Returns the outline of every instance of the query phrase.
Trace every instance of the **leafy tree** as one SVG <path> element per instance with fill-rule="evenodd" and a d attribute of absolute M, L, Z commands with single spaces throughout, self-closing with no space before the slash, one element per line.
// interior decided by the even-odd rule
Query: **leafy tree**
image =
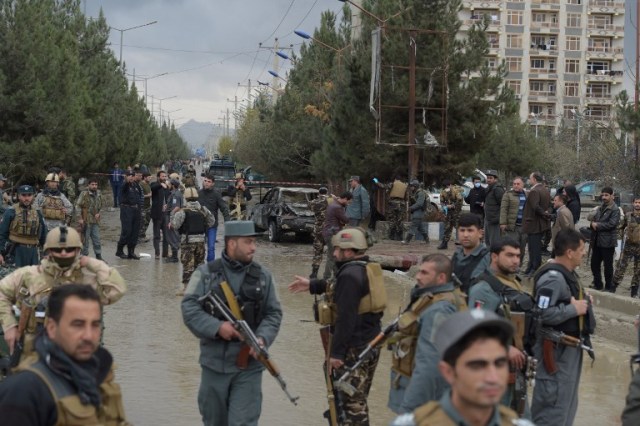
<path fill-rule="evenodd" d="M 231 154 L 233 150 L 234 143 L 232 138 L 228 136 L 224 136 L 219 139 L 218 144 L 218 153 L 222 156 L 227 156 Z"/>

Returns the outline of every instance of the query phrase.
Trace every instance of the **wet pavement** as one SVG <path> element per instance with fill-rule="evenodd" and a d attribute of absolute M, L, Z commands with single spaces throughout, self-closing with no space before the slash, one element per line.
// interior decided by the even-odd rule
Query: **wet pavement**
<path fill-rule="evenodd" d="M 119 302 L 106 308 L 105 344 L 113 353 L 117 364 L 116 379 L 122 386 L 127 415 L 135 425 L 201 425 L 197 405 L 197 393 L 200 377 L 198 340 L 183 325 L 180 310 L 180 298 L 175 295 L 180 286 L 180 264 L 164 263 L 147 256 L 138 261 L 118 259 L 114 255 L 119 229 L 118 210 L 105 213 L 102 233 L 104 258 L 127 279 L 129 291 Z M 300 397 L 298 407 L 288 401 L 275 380 L 265 373 L 263 379 L 263 412 L 260 425 L 326 425 L 322 415 L 326 407 L 326 395 L 321 368 L 322 350 L 317 325 L 310 321 L 312 299 L 310 295 L 291 295 L 285 289 L 294 274 L 309 274 L 312 251 L 311 244 L 299 244 L 290 239 L 278 244 L 269 243 L 266 239 L 260 239 L 256 259 L 270 269 L 275 277 L 284 312 L 284 317 L 279 336 L 270 351 L 273 359 L 279 366 L 292 394 Z M 583 371 L 579 410 L 576 425 L 618 425 L 630 377 L 628 357 L 636 349 L 596 337 L 594 343 L 597 353 L 597 361 L 593 367 L 586 361 Z M 372 425 L 386 425 L 395 416 L 385 407 L 389 385 L 390 353 L 383 351 L 369 399 L 371 410 Z M 388 323 L 408 301 L 410 285 L 395 284 L 387 285 L 390 301 L 382 323 Z M 139 246 L 137 252 L 154 254 L 150 242 Z"/>

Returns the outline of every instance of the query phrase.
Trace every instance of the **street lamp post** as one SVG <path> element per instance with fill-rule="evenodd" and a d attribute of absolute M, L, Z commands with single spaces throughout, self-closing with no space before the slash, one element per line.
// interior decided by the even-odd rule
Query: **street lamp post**
<path fill-rule="evenodd" d="M 131 27 L 123 29 L 119 29 L 114 27 L 109 28 L 120 32 L 120 48 L 119 63 L 121 67 L 122 65 L 122 54 L 123 40 L 123 36 L 124 32 L 135 29 L 155 24 L 158 22 L 154 20 L 154 21 L 144 24 Z"/>

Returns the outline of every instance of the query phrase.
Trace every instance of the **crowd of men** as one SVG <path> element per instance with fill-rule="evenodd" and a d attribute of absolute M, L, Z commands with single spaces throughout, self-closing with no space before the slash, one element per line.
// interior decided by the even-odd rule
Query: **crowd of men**
<path fill-rule="evenodd" d="M 310 278 L 297 275 L 288 286 L 289 292 L 314 294 L 314 312 L 326 345 L 324 368 L 329 408 L 325 415 L 331 425 L 367 425 L 371 422 L 367 399 L 380 356 L 392 357 L 388 407 L 399 415 L 392 425 L 474 424 L 485 425 L 529 424 L 546 425 L 573 425 L 578 407 L 578 393 L 583 355 L 596 356 L 590 339 L 596 326 L 591 299 L 575 272 L 586 254 L 585 234 L 590 238 L 593 275 L 605 264 L 605 279 L 594 279 L 594 288 L 614 290 L 612 239 L 624 228 L 631 248 L 622 252 L 626 263 L 635 253 L 636 216 L 640 214 L 640 198 L 620 229 L 620 215 L 610 187 L 602 189 L 602 205 L 589 216 L 590 228 L 577 232 L 568 190 L 557 193 L 551 210 L 550 197 L 539 173 L 531 173 L 527 192 L 521 178 L 514 179 L 512 190 L 498 189 L 497 173 L 491 171 L 492 183 L 466 196 L 476 212 L 462 214 L 462 193 L 450 182 L 441 193 L 445 231 L 439 248 L 445 248 L 455 229 L 458 243 L 452 258 L 440 253 L 426 255 L 419 261 L 410 300 L 400 315 L 381 327 L 387 300 L 382 268 L 366 254 L 375 238 L 362 226 L 370 212 L 368 194 L 357 175 L 349 180 L 350 190 L 334 197 L 323 187 L 311 206 L 316 213 L 314 256 Z M 0 322 L 9 351 L 12 375 L 0 383 L 0 411 L 8 425 L 84 424 L 126 424 L 119 387 L 113 380 L 111 354 L 100 346 L 103 306 L 118 301 L 127 290 L 118 271 L 101 260 L 99 229 L 102 200 L 94 180 L 72 202 L 59 188 L 61 177 L 53 171 L 46 179 L 46 189 L 34 198 L 35 190 L 27 184 L 18 188 L 18 202 L 6 210 L 0 223 L 1 263 L 11 256 L 19 268 L 0 281 Z M 255 261 L 257 235 L 252 221 L 230 220 L 228 205 L 214 186 L 214 177 L 204 174 L 200 190 L 194 177 L 158 171 L 153 182 L 144 170 L 125 171 L 114 206 L 119 206 L 122 226 L 116 256 L 136 260 L 135 247 L 145 236 L 144 223 L 147 213 L 153 224 L 155 258 L 183 262 L 184 295 L 181 305 L 184 324 L 200 341 L 201 380 L 197 400 L 204 425 L 258 425 L 262 403 L 262 372 L 267 369 L 293 403 L 297 403 L 267 352 L 279 333 L 283 312 L 271 271 Z M 397 215 L 405 204 L 411 215 L 411 226 L 400 242 L 407 244 L 419 233 L 428 242 L 424 219 L 429 209 L 429 196 L 416 179 L 404 184 L 398 179 L 388 185 L 375 183 L 389 192 Z M 219 256 L 214 256 L 219 210 L 225 219 L 224 248 Z M 623 424 L 637 424 L 637 409 L 632 389 Z M 543 264 L 542 255 L 547 230 L 551 233 L 553 259 Z M 321 279 L 318 275 L 324 245 L 328 246 L 327 266 Z M 518 278 L 524 273 L 534 285 L 530 293 Z M 528 269 L 522 271 L 523 251 L 529 247 Z M 88 257 L 88 238 L 92 238 L 95 258 Z M 536 378 L 532 396 L 526 394 L 532 378 Z M 392 236 L 398 239 L 400 227 L 393 226 Z M 74 219 L 85 238 L 70 225 Z"/>

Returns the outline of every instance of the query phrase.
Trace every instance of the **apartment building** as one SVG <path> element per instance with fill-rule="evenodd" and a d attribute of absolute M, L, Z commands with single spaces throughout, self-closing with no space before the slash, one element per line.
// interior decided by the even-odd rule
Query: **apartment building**
<path fill-rule="evenodd" d="M 565 117 L 565 123 L 580 120 L 591 120 L 605 123 L 611 120 L 615 95 L 623 90 L 624 64 L 623 46 L 624 42 L 625 2 L 621 0 L 511 0 L 507 1 L 475 0 L 463 2 L 463 8 L 460 12 L 462 37 L 475 22 L 480 22 L 487 17 L 489 21 L 488 34 L 490 45 L 487 61 L 490 67 L 496 67 L 504 59 L 508 72 L 505 83 L 513 90 L 521 101 L 520 116 L 542 132 L 553 132 Z"/>

